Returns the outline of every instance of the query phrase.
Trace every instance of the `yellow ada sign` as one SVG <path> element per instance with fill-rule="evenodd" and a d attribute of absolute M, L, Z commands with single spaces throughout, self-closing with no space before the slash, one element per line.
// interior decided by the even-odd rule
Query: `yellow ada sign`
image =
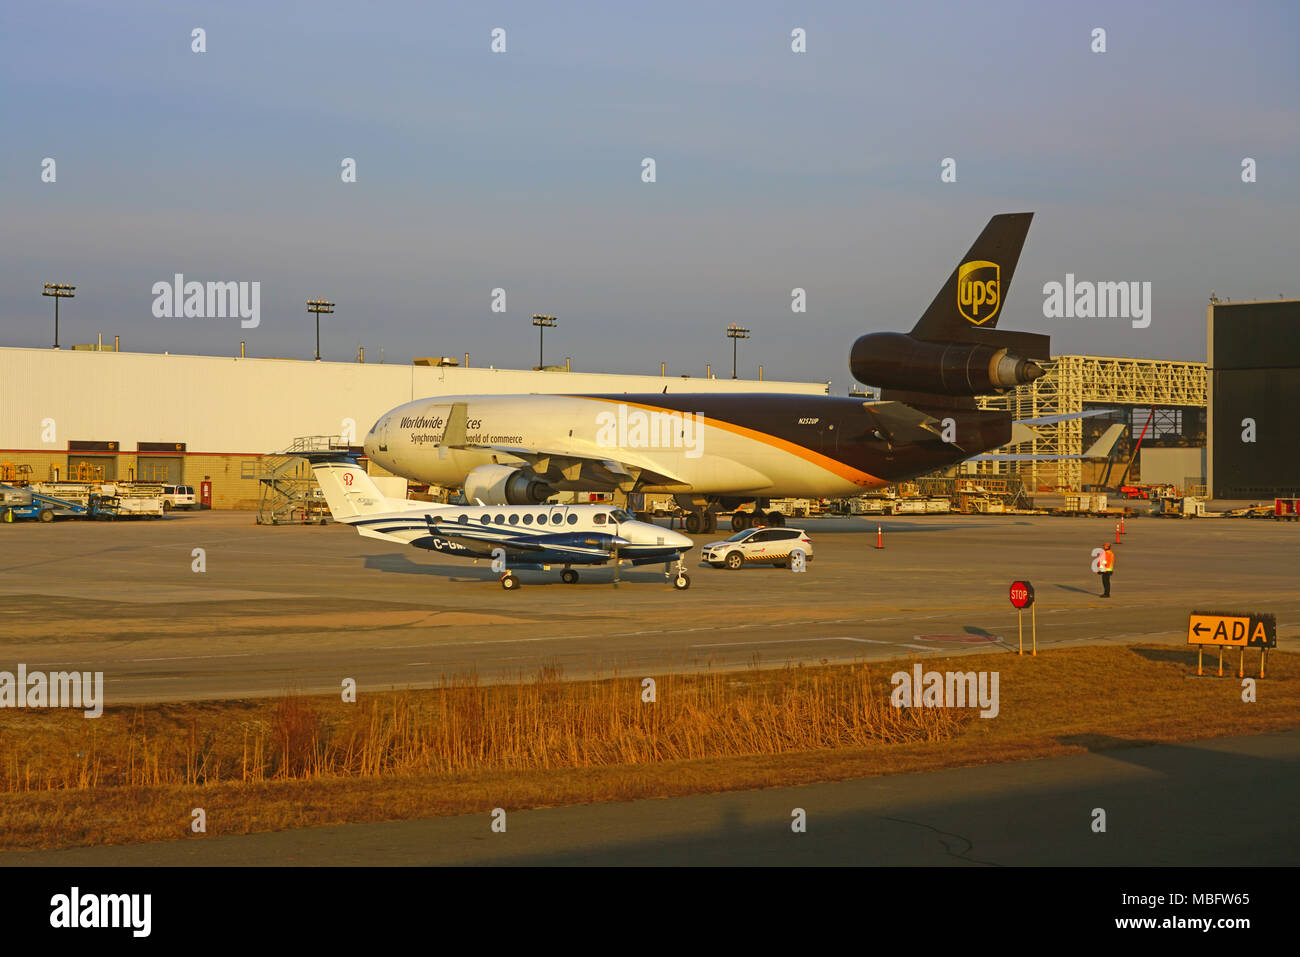
<path fill-rule="evenodd" d="M 1243 648 L 1248 646 L 1266 648 L 1276 646 L 1275 620 L 1272 615 L 1222 615 L 1192 613 L 1189 617 L 1188 644 L 1230 646 Z"/>

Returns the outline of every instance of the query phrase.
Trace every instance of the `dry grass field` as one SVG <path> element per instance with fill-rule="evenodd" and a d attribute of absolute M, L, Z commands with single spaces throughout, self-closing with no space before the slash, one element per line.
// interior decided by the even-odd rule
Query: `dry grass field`
<path fill-rule="evenodd" d="M 657 677 L 652 703 L 639 675 L 569 682 L 548 670 L 512 684 L 481 685 L 471 677 L 449 679 L 438 689 L 361 695 L 357 703 L 286 693 L 278 699 L 111 708 L 91 721 L 75 711 L 0 710 L 0 849 L 131 843 L 189 838 L 193 808 L 204 808 L 208 834 L 429 816 L 780 786 L 1049 756 L 1077 751 L 1276 730 L 1300 726 L 1300 655 L 1274 652 L 1256 703 L 1243 703 L 1238 679 L 1194 678 L 1196 653 L 1177 648 L 1114 646 L 1056 651 L 1040 657 L 992 656 L 923 659 L 926 671 L 994 669 L 1000 673 L 1000 713 L 986 721 L 973 709 L 897 709 L 890 704 L 890 675 L 915 661 Z"/>

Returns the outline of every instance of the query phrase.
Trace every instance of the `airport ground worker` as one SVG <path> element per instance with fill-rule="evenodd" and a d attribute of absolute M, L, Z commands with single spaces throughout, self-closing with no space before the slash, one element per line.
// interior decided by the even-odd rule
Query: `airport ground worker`
<path fill-rule="evenodd" d="M 1110 582 L 1115 563 L 1115 556 L 1109 543 L 1105 543 L 1101 553 L 1098 557 L 1097 568 L 1101 577 L 1103 590 L 1099 597 L 1110 598 Z"/>

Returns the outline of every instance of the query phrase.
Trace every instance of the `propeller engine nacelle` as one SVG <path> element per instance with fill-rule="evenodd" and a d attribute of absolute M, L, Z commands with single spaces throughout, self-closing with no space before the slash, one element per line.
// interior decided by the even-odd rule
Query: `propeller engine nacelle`
<path fill-rule="evenodd" d="M 881 332 L 857 338 L 851 351 L 850 366 L 855 377 L 864 384 L 906 391 L 966 396 L 1005 391 L 1031 382 L 1045 374 L 1045 370 L 1034 361 L 1011 354 L 1008 349 L 982 344 L 918 340 L 904 333 Z"/>
<path fill-rule="evenodd" d="M 463 491 L 467 502 L 472 505 L 479 501 L 486 505 L 529 505 L 540 504 L 555 494 L 555 490 L 535 474 L 525 469 L 504 465 L 482 465 L 471 470 L 466 477 Z"/>

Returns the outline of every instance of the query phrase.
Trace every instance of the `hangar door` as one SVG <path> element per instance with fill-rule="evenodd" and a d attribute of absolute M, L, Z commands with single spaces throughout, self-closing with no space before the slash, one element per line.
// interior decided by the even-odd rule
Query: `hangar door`
<path fill-rule="evenodd" d="M 69 441 L 66 479 L 73 481 L 112 481 L 117 479 L 117 461 L 118 443 L 99 441 Z"/>
<path fill-rule="evenodd" d="M 183 483 L 185 443 L 141 442 L 137 447 L 136 481 L 153 483 L 177 485 Z"/>

